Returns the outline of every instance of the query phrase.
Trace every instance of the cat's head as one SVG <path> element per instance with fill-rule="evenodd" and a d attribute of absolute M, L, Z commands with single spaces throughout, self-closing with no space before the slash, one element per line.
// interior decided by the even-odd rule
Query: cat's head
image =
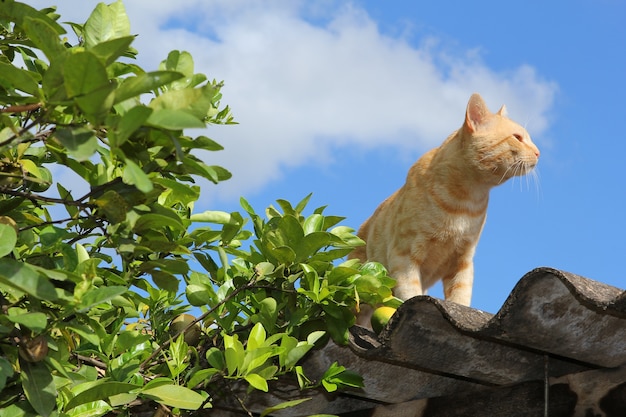
<path fill-rule="evenodd" d="M 496 185 L 500 184 L 514 176 L 524 175 L 531 171 L 537 164 L 540 152 L 524 128 L 506 116 L 506 110 L 504 105 L 497 113 L 492 114 L 479 94 L 473 94 L 468 103 L 464 125 L 461 131 L 462 141 L 469 161 L 480 174 L 483 181 Z"/>

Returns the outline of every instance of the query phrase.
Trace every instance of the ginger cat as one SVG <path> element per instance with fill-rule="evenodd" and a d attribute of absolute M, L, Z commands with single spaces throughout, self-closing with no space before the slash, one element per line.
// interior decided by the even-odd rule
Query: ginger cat
<path fill-rule="evenodd" d="M 469 306 L 471 300 L 473 279 L 473 257 L 485 221 L 490 189 L 515 176 L 527 174 L 536 166 L 540 153 L 523 127 L 507 118 L 504 105 L 496 114 L 490 112 L 480 95 L 474 93 L 469 100 L 463 126 L 447 138 L 441 146 L 426 153 L 410 168 L 405 184 L 379 206 L 371 217 L 359 229 L 358 234 L 367 244 L 352 251 L 348 257 L 380 262 L 387 267 L 390 276 L 397 280 L 393 295 L 403 300 L 422 294 L 438 280 L 442 279 L 445 299 Z"/>

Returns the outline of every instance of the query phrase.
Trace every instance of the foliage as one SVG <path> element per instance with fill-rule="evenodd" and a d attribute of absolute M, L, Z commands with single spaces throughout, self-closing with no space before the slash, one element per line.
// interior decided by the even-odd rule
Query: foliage
<path fill-rule="evenodd" d="M 188 137 L 183 129 L 234 123 L 228 106 L 220 107 L 222 84 L 194 71 L 192 56 L 186 52 L 170 51 L 158 70 L 147 72 L 132 61 L 137 53 L 131 46 L 134 39 L 122 2 L 98 5 L 84 24 L 70 24 L 80 41 L 71 46 L 53 8 L 38 10 L 21 3 L 6 0 L 0 9 L 0 305 L 0 416 L 98 416 L 113 412 L 128 416 L 135 406 L 158 403 L 165 413 L 180 414 L 217 405 L 222 395 L 236 395 L 242 389 L 268 391 L 276 378 L 289 375 L 303 389 L 322 387 L 327 390 L 361 386 L 360 378 L 335 362 L 318 381 L 309 380 L 299 363 L 310 350 L 330 338 L 345 344 L 359 301 L 394 304 L 390 280 L 381 266 L 350 261 L 334 265 L 354 247 L 362 243 L 349 228 L 337 225 L 343 218 L 323 215 L 324 207 L 304 216 L 309 196 L 294 207 L 282 199 L 262 217 L 242 198 L 244 214 L 213 211 L 194 213 L 194 205 L 200 195 L 199 178 L 217 183 L 231 177 L 223 167 L 207 165 L 197 155 L 197 151 L 218 151 L 223 147 L 206 136 Z M 174 318 L 191 309 L 200 315 L 176 332 L 168 326 Z M 263 414 L 299 404 L 299 400 L 276 405 Z M 200 338 L 185 338 L 184 331 L 200 328 Z"/>

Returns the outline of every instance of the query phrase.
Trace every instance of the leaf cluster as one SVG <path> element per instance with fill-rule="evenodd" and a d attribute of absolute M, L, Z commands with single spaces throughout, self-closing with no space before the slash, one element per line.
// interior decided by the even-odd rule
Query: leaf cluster
<path fill-rule="evenodd" d="M 156 71 L 146 71 L 136 64 L 130 25 L 122 2 L 98 4 L 84 24 L 69 23 L 79 40 L 71 44 L 54 8 L 36 9 L 20 2 L 5 0 L 0 9 L 0 416 L 74 416 L 131 415 L 137 407 L 157 405 L 164 414 L 180 415 L 220 405 L 225 397 L 235 397 L 245 410 L 245 390 L 270 391 L 275 380 L 286 377 L 303 389 L 324 389 L 329 391 L 362 385 L 359 377 L 335 362 L 318 380 L 309 379 L 300 365 L 306 354 L 332 340 L 346 344 L 359 302 L 398 304 L 391 294 L 392 281 L 381 266 L 340 260 L 362 242 L 335 216 L 325 215 L 322 207 L 305 216 L 309 196 L 295 206 L 281 199 L 261 216 L 242 198 L 243 212 L 193 211 L 201 193 L 198 181 L 218 183 L 231 177 L 225 168 L 204 163 L 197 154 L 222 150 L 221 145 L 204 135 L 188 136 L 185 130 L 235 124 L 228 106 L 220 106 L 222 83 L 195 72 L 193 59 L 188 52 L 170 51 Z M 172 321 L 185 312 L 198 316 L 176 331 Z M 264 415 L 300 403 L 293 400 L 268 409 Z"/>

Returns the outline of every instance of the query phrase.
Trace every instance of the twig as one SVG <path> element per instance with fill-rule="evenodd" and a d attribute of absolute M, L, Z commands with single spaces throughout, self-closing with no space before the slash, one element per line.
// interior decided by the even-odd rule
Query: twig
<path fill-rule="evenodd" d="M 107 369 L 107 365 L 103 362 L 93 358 L 86 356 L 78 354 L 74 354 L 79 361 L 85 362 L 98 368 L 106 370 Z"/>
<path fill-rule="evenodd" d="M 21 105 L 8 106 L 4 108 L 0 109 L 0 113 L 18 113 L 37 110 L 41 107 L 41 103 L 33 103 L 29 104 Z"/>
<path fill-rule="evenodd" d="M 246 407 L 245 403 L 233 390 L 231 385 L 230 384 L 226 384 L 227 389 L 230 393 L 237 401 L 243 410 L 249 417 L 253 417 L 253 415 L 251 411 Z"/>
<path fill-rule="evenodd" d="M 91 217 L 86 216 L 84 217 L 77 217 L 75 218 L 71 217 L 63 219 L 48 221 L 20 228 L 20 231 L 28 230 L 29 229 L 43 226 L 57 224 L 69 222 L 75 220 L 86 220 L 90 218 Z"/>
<path fill-rule="evenodd" d="M 51 203 L 61 204 L 75 206 L 84 208 L 86 207 L 90 207 L 90 205 L 79 200 L 69 200 L 44 196 L 37 194 L 20 191 L 12 189 L 6 186 L 0 186 L 0 193 L 28 199 L 32 201 L 36 200 Z"/>

